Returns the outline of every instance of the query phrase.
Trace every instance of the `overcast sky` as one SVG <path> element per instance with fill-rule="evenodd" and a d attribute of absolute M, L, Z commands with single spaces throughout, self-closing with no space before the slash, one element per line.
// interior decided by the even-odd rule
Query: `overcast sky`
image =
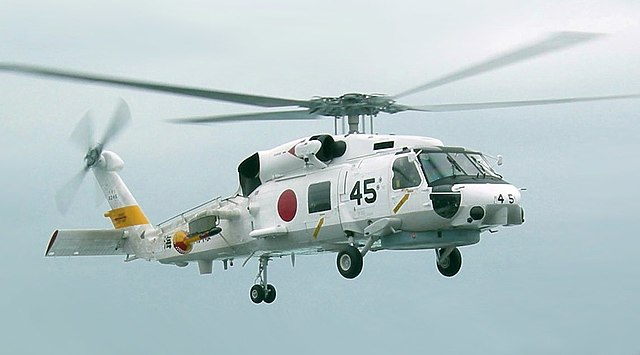
<path fill-rule="evenodd" d="M 632 100 L 438 114 L 405 113 L 376 119 L 377 132 L 433 136 L 451 145 L 463 146 L 506 157 L 500 172 L 512 183 L 523 188 L 526 224 L 484 236 L 480 244 L 462 249 L 464 264 L 459 276 L 445 280 L 436 270 L 433 251 L 368 253 L 361 276 L 347 281 L 337 273 L 334 254 L 299 257 L 294 269 L 287 258 L 270 263 L 270 281 L 278 288 L 278 298 L 273 305 L 254 305 L 247 294 L 257 271 L 257 261 L 225 271 L 216 263 L 213 276 L 199 276 L 195 265 L 181 268 L 146 262 L 123 263 L 121 257 L 44 259 L 43 254 L 51 233 L 58 228 L 110 228 L 110 222 L 102 217 L 106 204 L 96 207 L 95 184 L 88 178 L 66 216 L 55 210 L 54 193 L 82 167 L 82 154 L 67 140 L 77 121 L 91 108 L 104 124 L 119 97 L 129 102 L 135 122 L 110 147 L 127 162 L 121 175 L 151 220 L 158 222 L 210 198 L 233 193 L 237 187 L 236 165 L 249 154 L 297 138 L 332 131 L 332 121 L 222 124 L 213 126 L 173 126 L 162 119 L 257 110 L 251 107 L 146 92 L 57 81 L 0 73 L 0 208 L 4 250 L 0 271 L 0 347 L 3 353 L 98 354 L 245 353 L 263 351 L 288 354 L 427 352 L 502 354 L 639 354 L 640 304 L 640 237 L 637 231 L 639 192 L 640 100 Z M 164 82 L 299 99 L 355 92 L 394 94 L 555 31 L 571 30 L 614 33 L 607 38 L 406 98 L 409 105 L 640 93 L 640 4 L 637 0 L 499 1 L 448 1 L 446 6 L 424 1 L 179 1 L 3 1 L 0 5 L 0 61 L 45 65 Z"/>

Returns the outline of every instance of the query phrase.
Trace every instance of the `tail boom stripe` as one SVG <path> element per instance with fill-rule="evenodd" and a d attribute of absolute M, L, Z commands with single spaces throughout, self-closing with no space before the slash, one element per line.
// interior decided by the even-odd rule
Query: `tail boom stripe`
<path fill-rule="evenodd" d="M 141 209 L 138 205 L 131 205 L 111 210 L 105 213 L 104 216 L 111 219 L 114 228 L 119 229 L 138 225 L 142 225 L 149 224 L 148 220 Z"/>

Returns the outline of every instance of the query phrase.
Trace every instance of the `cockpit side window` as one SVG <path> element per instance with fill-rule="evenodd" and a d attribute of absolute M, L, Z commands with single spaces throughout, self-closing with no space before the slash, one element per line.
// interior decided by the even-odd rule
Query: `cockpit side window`
<path fill-rule="evenodd" d="M 396 159 L 393 164 L 392 169 L 393 174 L 392 181 L 392 186 L 394 190 L 402 189 L 407 188 L 416 187 L 420 185 L 422 179 L 414 163 L 409 161 L 409 157 L 405 156 Z"/>

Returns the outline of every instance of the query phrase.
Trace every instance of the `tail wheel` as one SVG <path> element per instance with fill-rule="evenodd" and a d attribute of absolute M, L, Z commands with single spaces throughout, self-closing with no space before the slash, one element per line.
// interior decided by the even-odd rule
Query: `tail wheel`
<path fill-rule="evenodd" d="M 257 304 L 261 303 L 265 298 L 265 293 L 263 287 L 260 285 L 253 285 L 250 291 L 250 297 L 253 302 Z M 275 291 L 274 293 L 274 300 L 275 298 Z"/>
<path fill-rule="evenodd" d="M 275 301 L 276 297 L 276 290 L 274 286 L 270 284 L 268 284 L 266 288 L 266 292 L 264 298 L 264 302 L 267 303 L 271 303 Z"/>
<path fill-rule="evenodd" d="M 350 279 L 352 279 L 358 276 L 362 270 L 363 264 L 363 259 L 362 255 L 358 249 L 352 246 L 348 246 L 348 247 L 338 253 L 337 260 L 337 266 L 338 270 L 343 277 Z"/>
<path fill-rule="evenodd" d="M 455 247 L 447 257 L 441 259 L 437 257 L 436 262 L 437 267 L 439 271 L 443 276 L 447 277 L 451 277 L 456 275 L 459 271 L 462 265 L 462 257 L 460 251 Z M 444 253 L 445 249 L 440 249 L 437 255 Z"/>

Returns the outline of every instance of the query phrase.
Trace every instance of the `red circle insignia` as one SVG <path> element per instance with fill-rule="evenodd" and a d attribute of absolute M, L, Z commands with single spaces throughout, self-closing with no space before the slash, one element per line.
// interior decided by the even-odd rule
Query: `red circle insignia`
<path fill-rule="evenodd" d="M 187 254 L 191 251 L 193 247 L 192 244 L 187 241 L 188 237 L 186 233 L 183 231 L 178 231 L 173 235 L 172 240 L 172 242 L 175 249 L 175 250 L 181 254 Z"/>
<path fill-rule="evenodd" d="M 295 217 L 297 210 L 297 200 L 295 192 L 291 189 L 287 189 L 279 196 L 277 207 L 279 216 L 282 220 L 286 222 L 290 222 Z"/>

